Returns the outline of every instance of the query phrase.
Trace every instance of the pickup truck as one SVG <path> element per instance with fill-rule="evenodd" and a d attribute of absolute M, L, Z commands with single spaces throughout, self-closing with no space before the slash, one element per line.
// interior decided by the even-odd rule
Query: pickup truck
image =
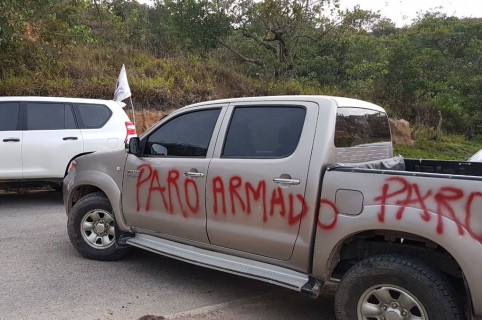
<path fill-rule="evenodd" d="M 325 283 L 339 282 L 335 298 L 336 319 L 482 319 L 482 168 L 480 163 L 404 159 L 393 155 L 389 122 L 384 109 L 371 103 L 353 99 L 324 96 L 278 96 L 219 100 L 186 106 L 164 118 L 140 137 L 130 138 L 125 150 L 96 153 L 80 157 L 72 164 L 64 182 L 64 201 L 68 219 L 68 233 L 72 244 L 84 258 L 115 261 L 125 255 L 130 247 L 137 247 L 191 263 L 268 282 L 317 298 Z"/>

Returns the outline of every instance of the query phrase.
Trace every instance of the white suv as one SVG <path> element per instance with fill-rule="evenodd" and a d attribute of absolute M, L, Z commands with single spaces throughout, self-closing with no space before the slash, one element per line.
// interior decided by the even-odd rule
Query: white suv
<path fill-rule="evenodd" d="M 39 97 L 0 97 L 0 184 L 20 183 L 25 184 L 50 184 L 55 187 L 59 187 L 72 160 L 81 155 L 102 150 L 123 148 L 126 141 L 137 134 L 135 128 L 124 111 L 125 104 L 120 102 L 90 99 Z"/>

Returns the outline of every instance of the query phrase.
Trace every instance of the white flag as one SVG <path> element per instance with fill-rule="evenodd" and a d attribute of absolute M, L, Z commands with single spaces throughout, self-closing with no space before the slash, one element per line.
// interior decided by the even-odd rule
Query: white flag
<path fill-rule="evenodd" d="M 131 96 L 131 93 L 127 78 L 126 69 L 125 70 L 125 65 L 123 64 L 118 78 L 114 95 L 114 100 L 117 101 L 121 101 Z"/>

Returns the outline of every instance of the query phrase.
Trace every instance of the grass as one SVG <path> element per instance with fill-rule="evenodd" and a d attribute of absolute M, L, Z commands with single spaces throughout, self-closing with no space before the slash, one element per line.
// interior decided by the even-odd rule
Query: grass
<path fill-rule="evenodd" d="M 417 140 L 416 144 L 413 146 L 395 145 L 394 154 L 399 154 L 406 158 L 425 159 L 454 160 L 464 161 L 476 152 L 482 148 L 482 139 L 468 140 L 461 136 L 455 136 L 445 135 L 440 141 L 436 141 L 433 139 L 422 138 Z"/>
<path fill-rule="evenodd" d="M 182 55 L 164 58 L 157 58 L 134 48 L 123 48 L 119 49 L 92 45 L 73 47 L 65 47 L 56 58 L 48 63 L 35 61 L 39 54 L 36 50 L 31 52 L 29 58 L 24 59 L 24 68 L 16 65 L 9 68 L 0 68 L 0 96 L 18 96 L 29 95 L 74 97 L 112 99 L 120 67 L 124 63 L 126 67 L 133 100 L 136 108 L 157 111 L 173 110 L 192 103 L 222 98 L 270 95 L 305 94 L 345 95 L 335 88 L 325 87 L 299 80 L 286 81 L 266 80 L 252 78 L 234 70 L 223 62 L 211 57 L 202 58 L 195 55 Z"/>
<path fill-rule="evenodd" d="M 192 103 L 220 98 L 268 95 L 303 94 L 347 95 L 336 88 L 323 87 L 302 79 L 289 81 L 269 81 L 251 78 L 235 71 L 226 64 L 214 58 L 201 59 L 198 55 L 186 55 L 159 59 L 135 49 L 129 48 L 114 49 L 87 45 L 64 49 L 54 61 L 46 67 L 31 59 L 30 65 L 26 64 L 7 70 L 0 70 L 0 96 L 25 95 L 59 96 L 112 99 L 118 73 L 122 63 L 126 63 L 134 104 L 137 110 L 145 110 L 145 114 L 139 113 L 138 126 L 139 133 L 147 129 L 167 112 Z M 413 146 L 395 145 L 395 154 L 400 154 L 407 158 L 443 159 L 450 160 L 464 160 L 482 148 L 482 138 L 467 142 L 464 137 L 444 135 L 440 141 L 434 141 L 434 129 L 418 128 L 413 133 L 413 138 L 418 142 Z M 37 57 L 33 51 L 32 58 Z"/>

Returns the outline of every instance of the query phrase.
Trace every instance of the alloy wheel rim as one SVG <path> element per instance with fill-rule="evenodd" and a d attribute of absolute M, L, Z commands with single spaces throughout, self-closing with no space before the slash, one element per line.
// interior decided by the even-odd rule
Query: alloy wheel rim
<path fill-rule="evenodd" d="M 382 284 L 380 285 L 372 286 L 363 293 L 360 298 L 357 307 L 357 311 L 358 319 L 369 320 L 428 320 L 428 316 L 426 310 L 420 301 L 411 292 L 404 288 L 395 285 L 387 284 Z"/>
<path fill-rule="evenodd" d="M 112 216 L 108 211 L 97 209 L 90 211 L 84 215 L 80 227 L 82 236 L 85 242 L 92 247 L 96 249 L 106 249 L 112 246 L 115 242 L 115 235 L 114 220 Z"/>

